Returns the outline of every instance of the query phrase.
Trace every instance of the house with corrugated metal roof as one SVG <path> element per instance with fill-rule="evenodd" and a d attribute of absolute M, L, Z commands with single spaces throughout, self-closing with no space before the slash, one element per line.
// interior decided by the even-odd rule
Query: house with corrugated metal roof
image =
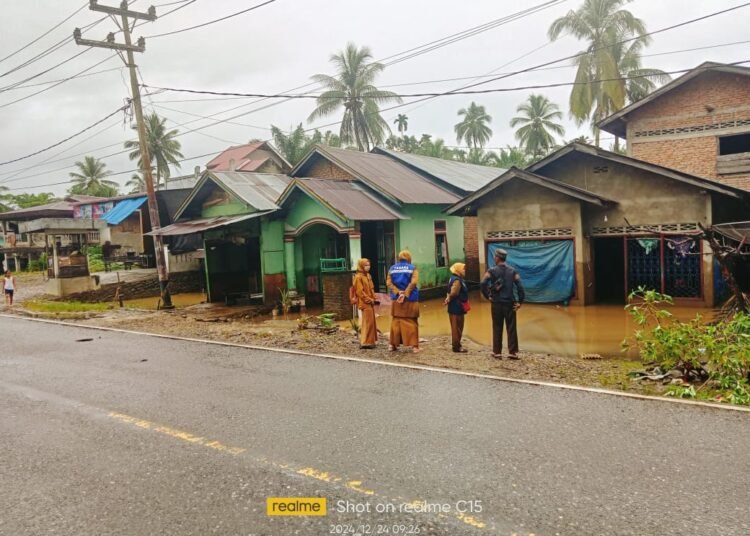
<path fill-rule="evenodd" d="M 379 291 L 385 291 L 386 272 L 400 249 L 409 249 L 420 272 L 421 287 L 429 294 L 430 288 L 442 293 L 452 263 L 466 261 L 463 219 L 442 211 L 504 171 L 499 169 L 456 163 L 445 165 L 429 157 L 401 158 L 385 152 L 366 153 L 316 145 L 288 175 L 206 170 L 177 214 L 178 222 L 158 232 L 166 237 L 201 232 L 204 242 L 207 283 L 210 301 L 222 301 L 238 294 L 261 297 L 268 303 L 278 301 L 282 289 L 304 296 L 307 306 L 320 305 L 343 315 L 351 312 L 346 299 L 351 269 L 360 257 L 369 257 L 373 266 L 372 276 Z"/>
<path fill-rule="evenodd" d="M 207 163 L 206 168 L 211 171 L 236 171 L 262 173 L 287 173 L 292 167 L 279 151 L 270 143 L 263 141 L 258 141 L 242 145 L 229 147 Z"/>
<path fill-rule="evenodd" d="M 518 270 L 525 282 L 527 301 L 544 303 L 567 302 L 579 305 L 599 303 L 627 303 L 629 293 L 643 287 L 671 295 L 680 304 L 713 307 L 721 290 L 721 278 L 707 244 L 701 238 L 701 227 L 741 219 L 747 214 L 750 198 L 746 192 L 730 185 L 574 141 L 522 170 L 513 168 L 448 209 L 447 214 L 478 216 L 476 236 L 480 244 L 480 263 L 482 270 L 494 266 L 493 252 L 500 247 L 509 252 L 508 262 Z"/>

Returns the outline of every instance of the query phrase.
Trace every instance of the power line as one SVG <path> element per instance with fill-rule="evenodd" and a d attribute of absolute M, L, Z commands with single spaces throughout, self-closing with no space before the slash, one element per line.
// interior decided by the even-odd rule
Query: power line
<path fill-rule="evenodd" d="M 10 106 L 14 104 L 28 99 L 50 90 L 71 80 L 77 78 L 92 69 L 108 61 L 117 55 L 113 54 L 77 73 L 67 78 L 61 80 L 50 86 L 23 97 L 7 103 L 0 105 L 0 109 Z M 82 53 L 90 50 L 89 48 L 82 50 Z"/>
<path fill-rule="evenodd" d="M 254 10 L 275 2 L 277 0 L 268 0 L 264 2 L 238 12 L 210 21 L 186 28 L 178 30 L 147 36 L 150 39 L 172 35 L 203 27 L 229 19 Z M 172 11 L 178 10 L 176 9 Z"/>
<path fill-rule="evenodd" d="M 69 78 L 64 79 L 60 79 L 19 86 L 11 87 L 7 89 L 0 88 L 0 93 L 20 89 L 24 89 L 41 86 L 53 84 L 65 80 L 69 80 Z M 116 67 L 93 72 L 91 73 L 78 75 L 76 78 L 82 78 L 89 77 L 97 75 L 124 69 L 126 67 Z"/>
<path fill-rule="evenodd" d="M 56 143 L 34 152 L 11 160 L 0 162 L 0 166 L 5 165 L 26 159 L 38 155 L 62 144 L 90 130 L 118 113 L 127 110 L 130 106 L 130 102 L 127 104 L 115 110 L 106 116 L 96 122 L 68 137 Z"/>
<path fill-rule="evenodd" d="M 393 98 L 441 97 L 461 95 L 487 94 L 532 89 L 539 89 L 589 84 L 614 81 L 624 81 L 654 77 L 652 73 L 639 75 L 616 77 L 584 81 L 562 82 L 511 87 L 474 90 L 455 90 L 447 92 L 430 92 L 395 94 Z M 195 90 L 180 88 L 169 88 L 144 85 L 144 87 L 165 91 L 215 95 L 257 97 L 267 99 L 277 98 L 292 99 L 341 99 L 337 96 L 328 97 L 324 94 L 315 95 L 307 93 L 303 94 L 269 94 L 222 92 L 202 90 Z M 695 67 L 669 71 L 662 71 L 663 74 L 681 74 L 695 70 Z M 724 65 L 738 65 L 750 63 L 750 59 L 726 64 Z"/>
<path fill-rule="evenodd" d="M 87 7 L 89 3 L 85 3 L 82 7 L 79 8 L 60 22 L 27 44 L 8 55 L 0 59 L 0 63 L 16 55 L 24 50 L 30 46 L 36 43 L 48 35 L 53 31 L 65 23 L 69 20 Z"/>

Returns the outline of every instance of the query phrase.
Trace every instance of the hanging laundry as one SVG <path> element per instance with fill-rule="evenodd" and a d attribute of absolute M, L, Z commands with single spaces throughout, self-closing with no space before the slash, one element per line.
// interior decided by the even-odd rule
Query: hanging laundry
<path fill-rule="evenodd" d="M 659 246 L 659 239 L 637 239 L 637 243 L 644 249 L 646 255 L 648 255 Z"/>
<path fill-rule="evenodd" d="M 693 250 L 695 246 L 695 242 L 693 238 L 688 237 L 677 240 L 677 239 L 667 239 L 667 245 L 670 249 L 675 251 L 675 252 L 678 257 L 685 258 Z"/>

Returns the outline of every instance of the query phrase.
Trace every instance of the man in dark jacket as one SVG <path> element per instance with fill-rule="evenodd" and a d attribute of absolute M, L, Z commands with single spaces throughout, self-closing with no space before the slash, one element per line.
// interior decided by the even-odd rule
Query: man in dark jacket
<path fill-rule="evenodd" d="M 525 298 L 525 293 L 520 276 L 514 269 L 506 264 L 507 251 L 498 248 L 494 254 L 495 266 L 486 272 L 481 283 L 481 293 L 492 302 L 491 307 L 493 331 L 493 345 L 492 356 L 498 359 L 502 359 L 503 324 L 507 325 L 509 355 L 510 359 L 518 359 L 518 341 L 516 319 L 516 312 L 521 306 Z M 517 293 L 517 299 L 514 291 L 514 287 Z"/>

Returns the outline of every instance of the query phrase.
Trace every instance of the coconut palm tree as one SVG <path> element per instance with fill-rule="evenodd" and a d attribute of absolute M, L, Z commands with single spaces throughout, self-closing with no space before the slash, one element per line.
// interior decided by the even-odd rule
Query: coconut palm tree
<path fill-rule="evenodd" d="M 575 58 L 573 62 L 577 65 L 576 82 L 570 94 L 570 113 L 579 125 L 589 121 L 595 123 L 623 107 L 626 101 L 626 85 L 621 76 L 616 49 L 613 44 L 625 38 L 645 34 L 646 27 L 644 22 L 622 7 L 633 0 L 584 0 L 583 4 L 575 11 L 571 10 L 566 15 L 555 20 L 548 30 L 549 39 L 554 40 L 566 33 L 588 43 L 584 54 Z M 599 129 L 594 126 L 595 142 L 599 145 Z M 649 37 L 642 37 L 642 46 L 649 43 Z"/>
<path fill-rule="evenodd" d="M 488 125 L 492 120 L 491 116 L 486 113 L 484 106 L 478 105 L 472 101 L 468 108 L 463 108 L 458 111 L 458 115 L 464 118 L 454 126 L 455 133 L 459 144 L 463 141 L 472 148 L 481 148 L 488 142 L 492 135 L 492 131 Z"/>
<path fill-rule="evenodd" d="M 83 161 L 77 161 L 75 164 L 79 171 L 68 173 L 72 179 L 73 185 L 68 191 L 72 194 L 87 195 L 103 197 L 112 197 L 117 195 L 119 187 L 117 182 L 105 179 L 109 174 L 106 168 L 106 164 L 100 160 L 92 156 L 85 156 Z"/>
<path fill-rule="evenodd" d="M 497 155 L 497 167 L 508 169 L 514 166 L 522 169 L 528 166 L 532 161 L 532 159 L 522 148 L 518 147 L 507 146 L 506 148 L 501 148 Z"/>
<path fill-rule="evenodd" d="M 297 127 L 288 134 L 284 132 L 276 126 L 272 125 L 271 130 L 274 144 L 279 150 L 287 161 L 294 167 L 306 154 L 309 150 L 316 142 L 314 139 L 307 135 L 303 126 L 300 122 Z M 318 138 L 322 139 L 322 135 L 318 133 Z"/>
<path fill-rule="evenodd" d="M 372 61 L 372 54 L 368 47 L 357 48 L 353 43 L 349 43 L 344 50 L 331 56 L 330 60 L 335 66 L 337 71 L 335 76 L 321 74 L 313 75 L 312 80 L 326 88 L 317 100 L 317 107 L 308 118 L 308 122 L 332 115 L 342 108 L 344 112 L 340 130 L 341 142 L 345 145 L 353 144 L 361 151 L 369 150 L 373 145 L 382 144 L 390 132 L 390 128 L 380 114 L 380 105 L 393 102 L 400 103 L 402 99 L 392 92 L 381 90 L 373 85 L 377 76 L 386 68 L 383 64 Z"/>
<path fill-rule="evenodd" d="M 398 132 L 402 135 L 407 131 L 408 127 L 408 116 L 404 114 L 398 114 L 396 119 L 394 120 L 394 124 L 396 124 Z"/>
<path fill-rule="evenodd" d="M 125 186 L 131 188 L 130 193 L 142 193 L 147 191 L 146 183 L 144 179 L 141 174 L 132 174 L 130 179 L 126 182 Z"/>
<path fill-rule="evenodd" d="M 545 96 L 532 94 L 526 101 L 516 108 L 521 115 L 511 118 L 510 127 L 520 126 L 515 133 L 516 138 L 527 153 L 536 158 L 547 154 L 555 145 L 554 135 L 563 136 L 565 132 L 563 126 L 556 122 L 563 117 L 557 105 L 548 100 Z"/>
<path fill-rule="evenodd" d="M 166 130 L 166 118 L 161 118 L 155 113 L 145 116 L 147 142 L 151 166 L 155 161 L 156 179 L 155 187 L 160 187 L 162 179 L 166 182 L 171 175 L 170 164 L 180 169 L 179 159 L 183 158 L 183 154 L 180 152 L 181 146 L 180 142 L 175 139 L 179 130 Z M 139 165 L 142 169 L 141 149 L 138 141 L 130 140 L 125 142 L 125 148 L 133 150 L 128 155 L 131 160 L 137 160 Z"/>

